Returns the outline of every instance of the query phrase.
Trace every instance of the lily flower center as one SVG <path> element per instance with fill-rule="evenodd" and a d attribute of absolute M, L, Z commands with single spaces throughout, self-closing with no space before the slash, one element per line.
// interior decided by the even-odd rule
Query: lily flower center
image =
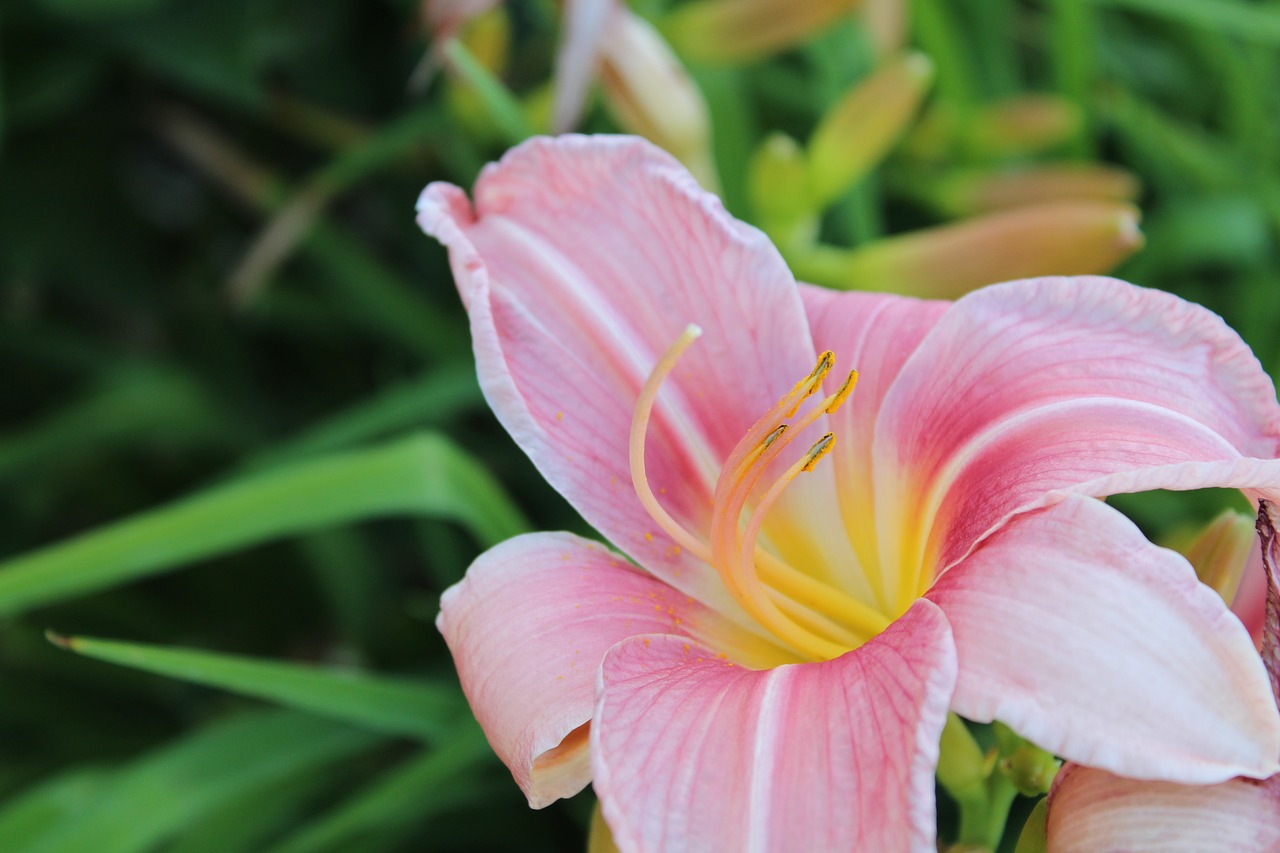
<path fill-rule="evenodd" d="M 633 487 L 652 519 L 685 550 L 715 568 L 726 587 L 746 612 L 778 640 L 807 660 L 824 660 L 837 657 L 871 639 L 889 625 L 889 618 L 866 602 L 788 563 L 760 542 L 765 516 L 799 474 L 812 470 L 831 449 L 837 437 L 829 432 L 821 435 L 779 475 L 772 464 L 807 430 L 843 404 L 856 386 L 857 372 L 851 370 L 837 391 L 800 413 L 801 406 L 820 389 L 835 360 L 832 352 L 824 352 L 811 372 L 756 421 L 736 444 L 720 471 L 714 494 L 709 530 L 702 537 L 686 529 L 660 505 L 646 477 L 644 454 L 647 429 L 658 391 L 682 354 L 702 334 L 698 326 L 689 325 L 654 367 L 639 395 L 631 425 L 629 457 Z"/>

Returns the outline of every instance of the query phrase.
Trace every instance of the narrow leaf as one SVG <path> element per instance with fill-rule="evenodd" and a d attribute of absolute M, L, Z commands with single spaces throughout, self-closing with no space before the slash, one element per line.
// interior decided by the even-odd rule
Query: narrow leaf
<path fill-rule="evenodd" d="M 143 853 L 197 819 L 257 787 L 267 787 L 308 767 L 315 773 L 325 765 L 370 749 L 380 740 L 360 730 L 292 712 L 245 713 L 217 723 L 147 755 L 121 770 L 92 802 L 72 820 L 62 821 L 50 832 L 20 848 L 26 853 L 62 853 L 66 851 L 93 851 L 97 853 Z"/>
<path fill-rule="evenodd" d="M 454 732 L 448 744 L 407 761 L 380 779 L 371 787 L 272 849 L 270 853 L 310 853 L 351 848 L 345 845 L 364 834 L 418 823 L 475 797 L 478 786 L 475 779 L 468 779 L 466 772 L 486 759 L 491 753 L 478 727 L 471 722 Z"/>
<path fill-rule="evenodd" d="M 526 527 L 517 509 L 483 467 L 441 436 L 422 434 L 381 446 L 300 463 L 236 481 L 0 564 L 0 615 L 15 615 L 40 606 L 94 592 L 244 547 L 337 524 L 395 515 L 442 517 L 459 522 L 487 546 L 517 533 Z"/>
<path fill-rule="evenodd" d="M 316 667 L 187 649 L 122 642 L 88 637 L 60 637 L 50 633 L 50 639 L 58 645 L 85 656 L 277 703 L 284 706 L 348 722 L 374 731 L 435 741 L 466 715 L 466 707 L 456 686 L 444 683 L 376 677 L 356 671 Z"/>

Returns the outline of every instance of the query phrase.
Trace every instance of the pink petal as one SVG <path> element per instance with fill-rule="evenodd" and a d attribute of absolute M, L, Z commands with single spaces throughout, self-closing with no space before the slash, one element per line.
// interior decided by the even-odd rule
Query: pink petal
<path fill-rule="evenodd" d="M 956 663 L 946 621 L 935 607 L 922 601 L 873 641 L 833 661 L 754 671 L 731 665 L 700 648 L 668 636 L 632 638 L 611 649 L 601 670 L 596 716 L 591 737 L 596 790 L 620 851 L 722 851 L 935 850 L 934 773 Z"/>
<path fill-rule="evenodd" d="M 875 437 L 877 516 L 891 521 L 904 505 L 918 506 L 920 491 L 927 493 L 923 514 L 938 513 L 931 530 L 921 529 L 920 554 L 907 554 L 940 568 L 951 564 L 1010 514 L 1043 503 L 1046 493 L 1169 465 L 1201 461 L 1231 462 L 1242 456 L 1272 459 L 1280 442 L 1280 411 L 1272 384 L 1245 344 L 1214 314 L 1162 292 L 1142 289 L 1109 278 L 1025 280 L 984 289 L 957 302 L 913 355 L 886 396 Z M 1168 487 L 1151 480 L 1145 488 Z"/>
<path fill-rule="evenodd" d="M 1267 782 L 1239 779 L 1212 786 L 1189 786 L 1158 782 L 1137 782 L 1085 767 L 1068 765 L 1057 777 L 1048 802 L 1048 849 L 1054 853 L 1162 853 L 1170 851 L 1230 851 L 1234 853 L 1274 853 L 1280 849 L 1280 776 Z"/>
<path fill-rule="evenodd" d="M 482 388 L 499 419 L 547 478 L 594 527 L 656 574 L 697 598 L 733 610 L 715 572 L 683 553 L 654 525 L 632 490 L 627 459 L 628 433 L 638 391 L 654 365 L 690 322 L 702 326 L 705 334 L 685 355 L 660 394 L 651 427 L 646 458 L 654 490 L 669 512 L 695 530 L 706 527 L 715 477 L 724 458 L 750 425 L 812 368 L 815 358 L 800 298 L 782 259 L 763 234 L 732 219 L 670 156 L 641 140 L 609 136 L 530 140 L 485 170 L 476 185 L 474 212 L 461 190 L 445 184 L 431 184 L 419 200 L 419 224 L 448 246 L 456 280 L 468 308 Z M 821 482 L 821 470 L 796 482 L 799 489 Z"/>
<path fill-rule="evenodd" d="M 850 401 L 829 418 L 829 429 L 839 437 L 832 452 L 839 493 L 838 505 L 843 512 L 842 522 L 858 553 L 849 560 L 851 578 L 846 579 L 846 587 L 856 587 L 857 576 L 879 569 L 874 514 L 867 511 L 874 499 L 872 452 L 875 420 L 887 392 L 906 361 L 952 303 L 941 301 L 926 301 L 892 295 L 857 292 L 838 292 L 803 284 L 801 290 L 817 350 L 833 350 L 841 364 L 860 370 L 858 384 Z"/>
<path fill-rule="evenodd" d="M 979 722 L 999 719 L 1037 744 L 1068 759 L 1132 777 L 1198 784 L 1219 782 L 1239 774 L 1262 778 L 1280 770 L 1280 718 L 1251 638 L 1214 591 L 1200 583 L 1181 555 L 1150 545 L 1132 522 L 1094 498 L 1070 497 L 1052 507 L 1017 517 L 936 582 L 927 595 L 944 610 L 953 628 L 960 665 L 953 710 Z"/>
<path fill-rule="evenodd" d="M 620 4 L 615 0 L 565 0 L 562 22 L 562 33 L 556 62 L 554 100 L 552 110 L 551 129 L 554 134 L 570 131 L 580 118 L 586 103 L 591 84 L 596 76 L 601 48 L 601 41 L 611 17 L 618 11 Z"/>
<path fill-rule="evenodd" d="M 592 714 L 596 673 L 607 649 L 625 637 L 658 631 L 685 634 L 745 660 L 771 662 L 781 660 L 765 644 L 735 630 L 682 595 L 632 567 L 600 545 L 563 532 L 523 535 L 495 547 L 478 558 L 462 581 L 444 593 L 437 623 L 453 655 L 464 691 L 495 752 L 506 764 L 535 809 L 580 791 L 589 781 L 586 726 Z"/>

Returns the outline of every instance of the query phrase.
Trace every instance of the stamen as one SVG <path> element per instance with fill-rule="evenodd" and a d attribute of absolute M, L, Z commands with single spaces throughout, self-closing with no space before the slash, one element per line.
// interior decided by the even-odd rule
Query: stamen
<path fill-rule="evenodd" d="M 699 559 L 708 563 L 712 562 L 711 552 L 700 540 L 681 525 L 659 503 L 648 482 L 645 467 L 645 447 L 648 425 L 659 389 L 681 356 L 703 333 L 700 327 L 690 323 L 655 366 L 643 386 L 634 411 L 629 440 L 629 464 L 633 486 L 642 504 L 655 523 L 683 548 Z"/>
<path fill-rule="evenodd" d="M 856 386 L 859 374 L 856 370 L 852 370 L 842 385 L 832 397 L 832 401 L 824 411 L 829 414 L 834 413 L 845 401 L 852 392 Z"/>

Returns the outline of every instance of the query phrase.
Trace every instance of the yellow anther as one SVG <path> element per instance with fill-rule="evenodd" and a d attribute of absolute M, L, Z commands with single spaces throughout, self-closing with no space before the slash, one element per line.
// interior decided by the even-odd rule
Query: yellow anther
<path fill-rule="evenodd" d="M 801 470 L 807 472 L 812 470 L 819 460 L 829 452 L 835 441 L 835 435 L 832 433 L 827 433 L 811 446 L 805 457 L 805 461 Z"/>
<path fill-rule="evenodd" d="M 761 449 L 767 448 L 776 440 L 783 435 L 788 428 L 788 424 L 781 424 L 776 428 L 766 437 L 761 446 Z"/>
<path fill-rule="evenodd" d="M 800 381 L 784 399 L 784 402 L 794 397 L 794 401 L 786 413 L 786 417 L 792 417 L 798 409 L 800 405 L 820 387 L 823 380 L 834 365 L 835 358 L 834 353 L 828 350 L 822 353 L 810 374 Z"/>
<path fill-rule="evenodd" d="M 830 398 L 831 402 L 824 411 L 829 414 L 833 413 L 842 405 L 855 388 L 858 378 L 858 371 L 852 370 L 838 391 Z"/>

